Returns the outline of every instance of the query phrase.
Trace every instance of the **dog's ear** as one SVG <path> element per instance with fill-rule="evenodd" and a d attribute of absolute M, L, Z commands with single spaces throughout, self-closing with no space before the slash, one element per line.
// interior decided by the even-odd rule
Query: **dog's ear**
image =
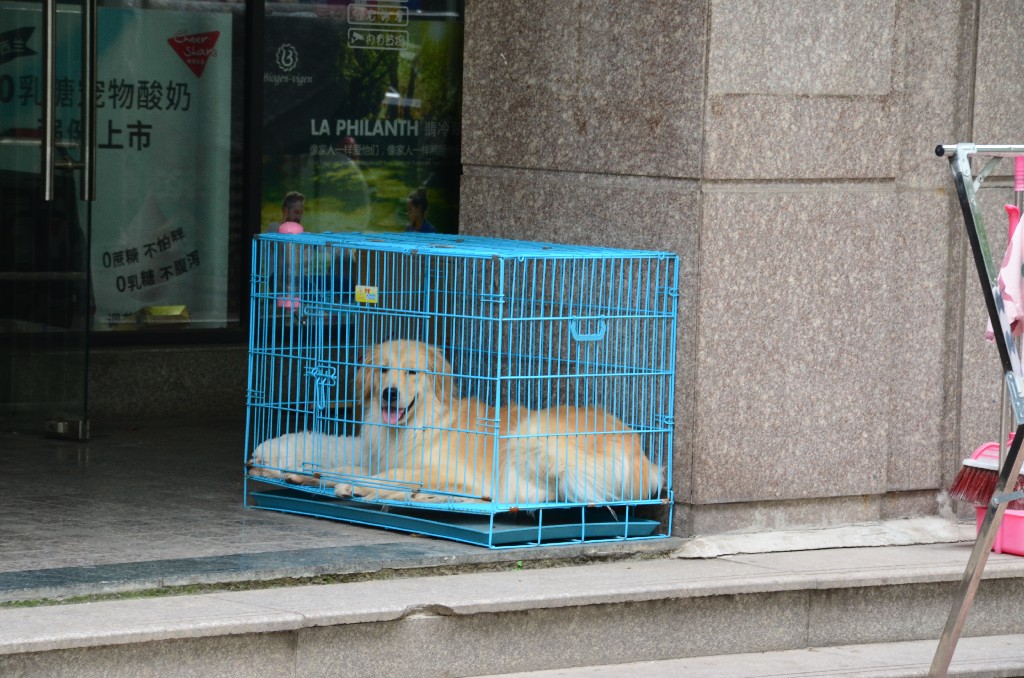
<path fill-rule="evenodd" d="M 445 398 L 454 397 L 453 389 L 454 381 L 452 376 L 453 372 L 453 367 L 444 356 L 443 352 L 438 348 L 430 345 L 427 349 L 427 363 L 428 369 L 432 372 L 433 384 L 438 401 L 445 402 Z"/>
<path fill-rule="evenodd" d="M 355 393 L 362 398 L 364 402 L 369 402 L 375 389 L 374 382 L 374 375 L 377 371 L 372 367 L 375 351 L 369 350 L 361 356 L 360 365 L 356 371 L 355 378 Z"/>

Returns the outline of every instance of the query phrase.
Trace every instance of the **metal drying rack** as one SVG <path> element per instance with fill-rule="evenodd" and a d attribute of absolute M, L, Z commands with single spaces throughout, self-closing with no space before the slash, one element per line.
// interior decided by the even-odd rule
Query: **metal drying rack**
<path fill-rule="evenodd" d="M 948 158 L 981 286 L 1004 376 L 1004 393 L 1013 416 L 1014 438 L 1000 459 L 997 484 L 984 518 L 978 529 L 978 534 L 932 662 L 929 676 L 945 677 L 1007 506 L 1010 501 L 1024 497 L 1024 492 L 1013 491 L 1024 457 L 1019 454 L 1024 437 L 1024 376 L 1020 360 L 1011 331 L 1011 323 L 1005 312 L 998 283 L 999 265 L 993 260 L 977 199 L 979 187 L 1005 158 L 1024 157 L 1024 145 L 979 145 L 971 143 L 961 143 L 953 145 L 940 145 L 935 149 L 938 156 Z M 971 158 L 978 158 L 980 169 L 975 173 Z"/>

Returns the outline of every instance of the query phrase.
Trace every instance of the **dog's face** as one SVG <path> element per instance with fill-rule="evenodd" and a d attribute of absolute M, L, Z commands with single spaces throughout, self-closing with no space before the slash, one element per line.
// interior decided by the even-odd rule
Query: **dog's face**
<path fill-rule="evenodd" d="M 367 413 L 387 425 L 407 425 L 426 422 L 437 413 L 436 406 L 444 404 L 451 391 L 452 367 L 437 348 L 417 341 L 395 340 L 373 346 L 365 355 L 356 376 L 356 389 L 361 393 Z"/>

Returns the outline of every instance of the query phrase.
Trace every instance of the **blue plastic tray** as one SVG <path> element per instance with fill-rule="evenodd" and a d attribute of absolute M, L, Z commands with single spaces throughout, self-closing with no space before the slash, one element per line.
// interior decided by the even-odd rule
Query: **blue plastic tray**
<path fill-rule="evenodd" d="M 630 515 L 629 520 L 615 520 L 607 509 L 546 509 L 528 513 L 485 515 L 436 510 L 407 509 L 392 506 L 384 507 L 362 502 L 321 497 L 293 490 L 250 491 L 250 501 L 258 508 L 307 515 L 413 533 L 430 535 L 492 548 L 663 537 L 667 535 L 654 534 L 659 526 L 659 521 L 632 517 L 633 510 L 618 506 L 618 513 Z"/>

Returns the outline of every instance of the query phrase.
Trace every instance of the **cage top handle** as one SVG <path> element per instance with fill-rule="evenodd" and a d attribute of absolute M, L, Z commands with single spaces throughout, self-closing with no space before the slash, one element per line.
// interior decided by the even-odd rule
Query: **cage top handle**
<path fill-rule="evenodd" d="M 581 323 L 580 318 L 571 318 L 569 325 L 570 335 L 576 342 L 595 342 L 603 340 L 607 332 L 607 323 L 601 319 L 596 319 L 596 329 L 590 332 L 582 332 L 580 325 Z"/>

